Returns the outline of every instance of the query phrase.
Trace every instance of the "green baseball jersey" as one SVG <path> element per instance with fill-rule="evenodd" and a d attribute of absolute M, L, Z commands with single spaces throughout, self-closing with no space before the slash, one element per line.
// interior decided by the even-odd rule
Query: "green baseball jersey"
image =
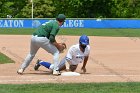
<path fill-rule="evenodd" d="M 48 38 L 49 39 L 52 34 L 54 37 L 55 39 L 55 37 L 57 34 L 59 30 L 59 26 L 57 21 L 55 20 L 51 20 L 51 21 L 43 23 L 33 34 L 34 35 L 38 35 L 39 37 L 43 37 L 43 36 Z M 54 41 L 55 41 L 56 40 L 54 40 Z"/>

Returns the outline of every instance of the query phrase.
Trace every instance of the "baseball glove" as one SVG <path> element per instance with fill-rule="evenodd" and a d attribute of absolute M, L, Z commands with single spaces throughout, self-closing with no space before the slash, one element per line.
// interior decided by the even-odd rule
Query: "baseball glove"
<path fill-rule="evenodd" d="M 60 53 L 63 53 L 64 51 L 67 47 L 65 43 L 57 43 L 59 44 L 59 48 L 58 49 Z"/>

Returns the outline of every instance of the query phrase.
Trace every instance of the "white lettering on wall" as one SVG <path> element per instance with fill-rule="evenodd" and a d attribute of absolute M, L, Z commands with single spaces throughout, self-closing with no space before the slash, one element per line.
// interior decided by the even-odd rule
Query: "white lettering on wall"
<path fill-rule="evenodd" d="M 0 20 L 0 27 L 23 27 L 24 26 L 23 23 L 24 25 L 24 20 Z"/>
<path fill-rule="evenodd" d="M 9 27 L 12 27 L 12 24 L 13 20 L 9 20 Z"/>
<path fill-rule="evenodd" d="M 65 22 L 63 26 L 61 27 L 84 27 L 84 20 L 67 20 L 69 21 Z"/>
<path fill-rule="evenodd" d="M 68 21 L 69 27 L 73 27 L 73 20 L 70 20 Z"/>
<path fill-rule="evenodd" d="M 0 27 L 2 27 L 2 20 L 0 20 Z"/>
<path fill-rule="evenodd" d="M 74 26 L 77 27 L 79 26 L 79 24 L 78 20 L 75 20 L 74 22 Z"/>
<path fill-rule="evenodd" d="M 18 20 L 14 20 L 14 27 L 18 27 Z"/>
<path fill-rule="evenodd" d="M 19 27 L 23 27 L 24 25 L 22 24 L 24 24 L 23 20 L 19 20 Z"/>
<path fill-rule="evenodd" d="M 6 20 L 5 21 L 3 25 L 3 27 L 8 27 L 8 24 Z"/>
<path fill-rule="evenodd" d="M 84 20 L 79 20 L 79 23 L 80 27 L 84 27 Z"/>

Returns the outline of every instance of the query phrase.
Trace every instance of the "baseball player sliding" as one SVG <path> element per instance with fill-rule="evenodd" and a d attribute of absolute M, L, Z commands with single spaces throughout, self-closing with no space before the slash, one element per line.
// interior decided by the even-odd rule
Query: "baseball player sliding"
<path fill-rule="evenodd" d="M 59 30 L 60 26 L 62 26 L 65 21 L 66 18 L 64 14 L 59 14 L 56 19 L 57 20 L 53 20 L 48 22 L 43 23 L 33 34 L 31 40 L 30 47 L 30 51 L 29 53 L 22 64 L 20 68 L 17 72 L 18 74 L 22 74 L 24 71 L 28 66 L 31 62 L 37 52 L 39 48 L 42 48 L 53 55 L 53 59 L 54 65 L 53 73 L 54 75 L 58 75 L 60 74 L 58 70 L 58 66 L 59 62 L 58 63 L 59 57 L 59 53 L 67 46 L 63 43 L 59 44 L 55 39 L 55 37 L 57 34 Z"/>
<path fill-rule="evenodd" d="M 70 47 L 68 51 L 66 56 L 61 60 L 58 67 L 59 67 L 58 71 L 65 70 L 66 70 L 66 62 L 70 63 L 69 64 L 69 68 L 68 69 L 73 72 L 75 71 L 78 65 L 78 64 L 83 62 L 83 65 L 81 69 L 85 74 L 86 70 L 86 65 L 89 57 L 90 49 L 89 43 L 89 39 L 86 35 L 82 35 L 79 40 L 79 44 L 73 45 Z M 35 70 L 39 70 L 37 69 L 41 66 L 43 66 L 49 69 L 53 70 L 54 68 L 54 64 L 51 64 L 51 63 L 39 60 L 38 60 L 34 67 Z"/>

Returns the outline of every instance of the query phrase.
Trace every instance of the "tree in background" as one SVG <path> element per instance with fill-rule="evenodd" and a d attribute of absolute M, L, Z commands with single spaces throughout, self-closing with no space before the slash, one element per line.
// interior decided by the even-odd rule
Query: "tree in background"
<path fill-rule="evenodd" d="M 99 17 L 108 18 L 139 18 L 140 16 L 140 0 L 53 0 L 54 4 L 54 5 L 56 8 L 56 10 L 55 10 L 57 14 L 60 12 L 65 13 L 68 17 L 73 18 L 95 18 Z"/>
<path fill-rule="evenodd" d="M 17 14 L 19 14 L 24 7 L 24 5 L 25 7 L 28 2 L 28 0 L 11 0 L 9 1 L 13 1 L 14 5 L 11 6 L 13 10 L 13 13 L 12 14 L 14 18 L 18 17 Z"/>
<path fill-rule="evenodd" d="M 131 15 L 130 17 L 133 18 L 140 18 L 140 0 L 129 0 L 129 7 Z"/>
<path fill-rule="evenodd" d="M 117 18 L 115 17 L 120 18 L 133 18 L 140 17 L 139 14 L 140 16 L 140 0 L 123 0 L 125 1 L 119 0 L 111 0 L 114 1 L 115 5 L 116 6 L 112 7 L 110 11 L 112 12 L 112 17 Z"/>
<path fill-rule="evenodd" d="M 20 14 L 21 9 L 23 9 L 23 8 L 26 4 L 28 0 L 0 0 L 0 17 L 2 18 L 6 18 L 8 14 L 9 15 L 12 15 L 10 16 L 15 17 L 19 12 Z"/>
<path fill-rule="evenodd" d="M 33 0 L 34 4 L 34 18 L 50 18 L 55 17 L 60 13 L 66 14 L 67 18 L 96 18 L 100 17 L 105 18 L 140 18 L 140 0 Z M 13 16 L 13 18 L 31 18 L 32 16 L 31 7 L 32 9 L 32 4 L 30 1 L 32 0 L 0 0 L 0 18 L 6 18 L 8 14 Z"/>
<path fill-rule="evenodd" d="M 110 10 L 112 6 L 113 8 L 113 2 L 110 0 L 53 0 L 54 4 L 55 2 L 56 11 L 58 12 L 62 11 L 61 12 L 65 13 L 68 17 L 81 18 L 96 18 L 101 16 L 104 17 L 111 17 L 112 15 L 111 16 L 111 12 Z"/>
<path fill-rule="evenodd" d="M 55 10 L 55 7 L 53 7 L 53 3 L 52 0 L 34 0 L 33 2 L 34 8 L 33 6 L 34 12 L 33 11 L 34 16 L 33 14 L 34 18 L 48 18 L 53 17 L 53 14 Z M 27 18 L 31 18 L 32 16 L 31 15 L 32 11 L 31 13 L 32 4 L 33 3 L 29 2 L 25 5 L 27 6 L 24 6 L 24 7 L 18 15 L 17 13 L 17 17 Z"/>
<path fill-rule="evenodd" d="M 0 0 L 0 17 L 2 18 L 6 18 L 8 16 L 6 15 L 11 15 L 13 13 L 13 9 L 10 7 L 15 4 L 12 2 L 5 2 L 5 0 Z"/>

